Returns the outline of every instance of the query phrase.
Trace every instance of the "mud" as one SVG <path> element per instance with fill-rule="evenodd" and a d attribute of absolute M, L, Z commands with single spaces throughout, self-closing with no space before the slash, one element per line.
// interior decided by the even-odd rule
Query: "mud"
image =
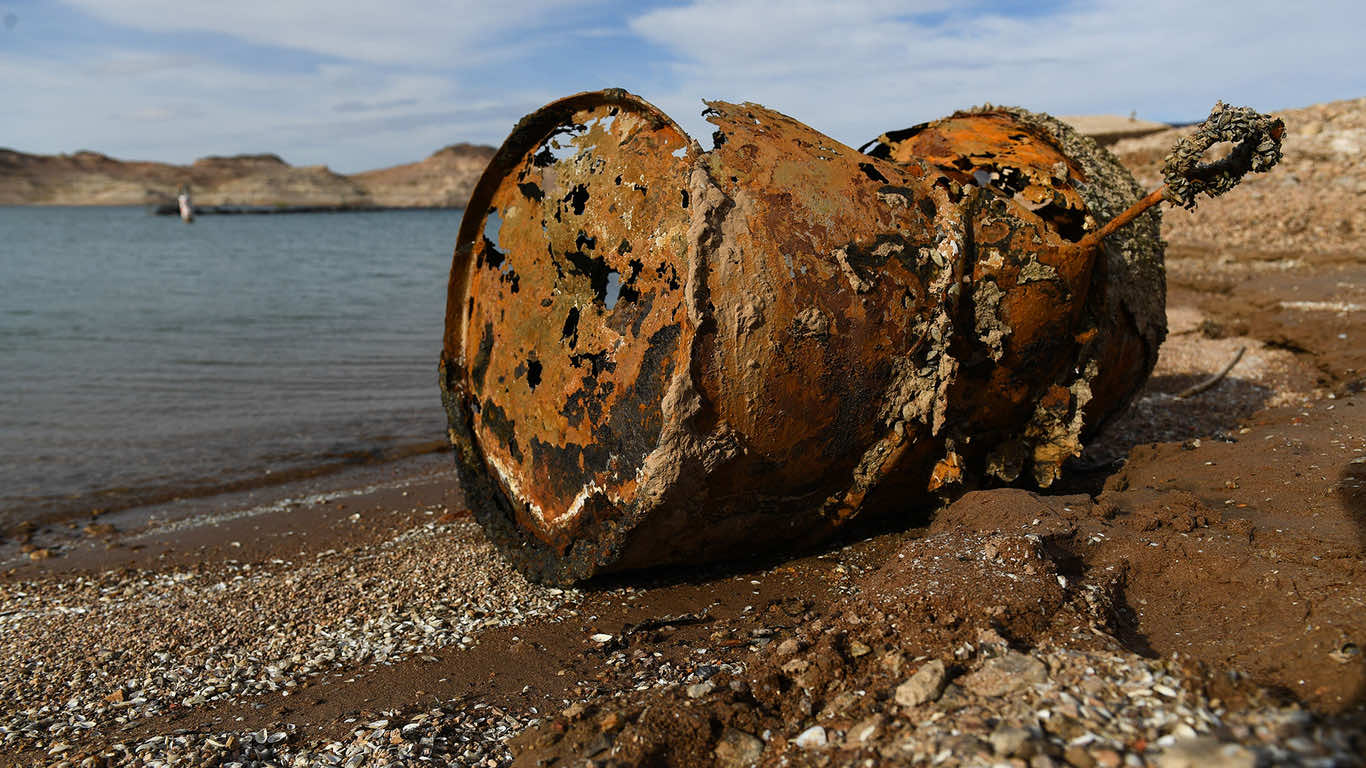
<path fill-rule="evenodd" d="M 1132 654 L 1167 661 L 1234 710 L 1271 698 L 1298 702 L 1324 715 L 1359 713 L 1366 691 L 1366 670 L 1358 650 L 1366 629 L 1362 606 L 1366 573 L 1362 560 L 1366 491 L 1366 398 L 1354 396 L 1314 405 L 1261 411 L 1233 438 L 1138 446 L 1097 495 L 1042 495 L 1014 489 L 971 493 L 938 513 L 925 536 L 902 545 L 880 569 L 856 582 L 856 595 L 819 606 L 783 636 L 795 644 L 750 655 L 742 674 L 717 676 L 714 691 L 696 699 L 683 687 L 607 702 L 587 716 L 560 718 L 519 738 L 521 766 L 594 755 L 598 765 L 687 765 L 711 759 L 731 731 L 768 735 L 761 764 L 841 764 L 880 754 L 867 746 L 836 745 L 813 754 L 791 744 L 807 727 L 820 723 L 828 733 L 846 733 L 876 714 L 897 719 L 894 691 L 926 657 L 944 661 L 951 681 L 971 686 L 976 643 L 1026 650 L 1052 647 Z M 624 723 L 599 753 L 605 711 Z M 983 723 L 977 728 L 984 743 L 992 729 Z"/>
<path fill-rule="evenodd" d="M 607 700 L 528 732 L 516 742 L 520 764 L 676 765 L 728 759 L 740 750 L 762 765 L 846 764 L 908 760 L 948 754 L 950 764 L 999 761 L 990 741 L 1010 717 L 1002 700 L 965 693 L 1004 647 L 1053 661 L 1057 649 L 1152 660 L 1180 677 L 1194 698 L 1213 703 L 1226 721 L 1275 706 L 1303 707 L 1322 723 L 1343 726 L 1356 744 L 1335 764 L 1357 765 L 1366 745 L 1366 668 L 1361 654 L 1366 618 L 1366 401 L 1362 390 L 1363 276 L 1359 263 L 1329 256 L 1236 258 L 1188 248 L 1175 250 L 1169 262 L 1169 335 L 1152 378 L 1128 411 L 1109 424 L 1048 494 L 1009 489 L 977 491 L 936 512 L 923 537 L 911 540 L 853 588 L 857 596 L 818 605 L 773 645 L 746 658 L 743 673 L 715 679 L 714 691 L 694 699 L 686 687 Z M 1162 729 L 1078 755 L 1067 744 L 1083 731 L 1051 731 L 1039 720 L 1037 753 L 1076 766 L 1115 754 L 1150 763 L 1160 758 Z M 899 707 L 895 690 L 929 658 L 944 662 L 949 682 L 940 703 L 922 710 Z M 1199 395 L 1177 396 L 1224 367 L 1241 348 L 1245 354 L 1224 379 Z M 1050 666 L 1054 685 L 1083 699 L 1091 684 Z M 1254 750 L 1266 762 L 1294 764 L 1295 758 L 1266 747 Z M 820 748 L 796 743 L 816 725 L 823 727 Z M 1337 738 L 1316 730 L 1307 741 L 1322 747 Z M 785 655 L 774 650 L 785 637 L 796 642 Z M 1216 731 L 1220 738 L 1237 741 L 1236 728 Z M 1123 669 L 1111 669 L 1106 684 L 1123 677 Z M 604 720 L 617 726 L 604 740 Z"/>

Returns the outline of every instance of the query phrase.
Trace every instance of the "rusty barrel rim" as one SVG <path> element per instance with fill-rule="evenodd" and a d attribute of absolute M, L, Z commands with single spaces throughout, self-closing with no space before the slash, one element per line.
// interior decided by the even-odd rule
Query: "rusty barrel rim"
<path fill-rule="evenodd" d="M 540 416 L 543 423 L 558 418 L 545 403 L 535 413 L 528 413 L 527 397 L 506 399 L 498 403 L 477 400 L 487 368 L 496 367 L 492 325 L 479 326 L 476 315 L 483 311 L 480 294 L 493 284 L 483 258 L 489 247 L 486 221 L 499 209 L 500 227 L 524 226 L 539 213 L 510 217 L 506 206 L 510 179 L 533 168 L 533 154 L 550 146 L 567 128 L 582 129 L 575 117 L 606 114 L 609 127 L 619 112 L 642 134 L 667 136 L 670 148 L 685 150 L 666 159 L 675 166 L 686 165 L 701 149 L 674 120 L 646 101 L 619 88 L 577 94 L 551 103 L 520 120 L 482 174 L 462 220 L 452 263 L 448 296 L 441 380 L 451 437 L 466 490 L 467 502 L 496 544 L 521 570 L 544 581 L 568 582 L 588 575 L 614 560 L 622 539 L 633 526 L 631 504 L 608 498 L 606 493 L 590 493 L 593 481 L 580 482 L 581 491 L 572 503 L 568 499 L 569 489 L 547 500 L 570 477 L 583 481 L 575 472 L 592 474 L 608 460 L 600 453 L 585 459 L 583 447 L 595 444 L 591 438 L 574 442 L 562 432 L 574 430 L 562 423 L 537 430 L 533 423 L 531 440 L 518 444 L 516 436 L 500 442 L 488 432 L 484 409 L 491 405 L 501 410 L 523 409 L 502 420 L 509 432 L 517 426 L 527 431 L 528 416 Z M 524 315 L 542 311 L 546 317 L 534 319 L 549 326 L 576 321 L 580 310 L 600 321 L 602 312 L 615 310 L 627 297 L 639 298 L 631 282 L 640 270 L 633 267 L 629 275 L 621 271 L 617 297 L 604 296 L 599 268 L 589 278 L 595 296 L 568 309 L 569 318 L 558 317 L 569 302 L 556 285 L 544 301 L 551 308 L 525 307 Z M 577 249 L 584 271 L 606 264 L 607 245 L 600 233 L 579 231 Z M 656 444 L 661 424 L 652 423 L 656 433 L 631 434 L 633 452 L 620 474 L 628 474 Z M 645 347 L 638 337 L 633 340 L 638 366 L 623 371 L 617 384 L 618 394 L 627 390 L 640 375 L 654 346 Z M 561 373 L 548 362 L 531 361 L 540 387 L 563 392 L 568 373 L 553 381 Z M 543 288 L 552 279 L 542 257 L 531 257 L 535 274 L 511 272 L 521 285 L 512 291 L 528 293 L 528 277 L 539 278 Z M 576 392 L 579 409 L 574 415 L 583 420 L 583 406 L 602 408 L 597 398 L 605 397 L 594 380 L 592 392 Z M 599 197 L 584 190 L 573 211 L 565 211 L 565 220 L 588 213 Z M 540 190 L 541 197 L 523 201 L 543 215 L 549 206 L 552 189 Z M 637 309 L 634 327 L 638 332 L 644 319 L 656 320 L 660 312 L 653 306 Z M 591 359 L 591 350 L 580 349 L 590 361 L 581 365 L 594 376 L 605 375 Z M 617 432 L 632 432 L 635 425 L 627 418 L 615 418 Z M 565 170 L 579 158 L 573 156 L 568 166 L 562 158 L 546 164 L 551 171 Z M 544 217 L 541 227 L 565 225 L 557 209 L 553 222 Z M 628 440 L 611 434 L 601 441 L 620 446 Z M 606 322 L 583 323 L 591 334 L 605 326 Z M 620 188 L 625 173 L 618 173 L 613 194 L 624 195 Z M 623 150 L 617 160 L 630 165 L 631 154 Z M 550 256 L 554 268 L 563 278 L 562 267 Z M 577 332 L 569 343 L 570 353 L 579 340 Z M 653 391 L 641 397 L 659 400 L 657 393 Z M 500 299 L 490 298 L 485 304 L 496 307 Z M 685 225 L 673 228 L 686 232 L 686 217 L 681 217 Z M 512 375 L 504 370 L 499 383 Z M 556 526 L 564 518 L 572 525 Z M 663 249 L 677 258 L 683 254 Z M 600 119 L 591 128 L 600 131 Z M 542 369 L 547 381 L 539 383 Z M 683 287 L 675 284 L 680 299 Z M 504 208 L 496 208 L 501 195 Z M 686 209 L 686 192 L 680 201 Z M 679 181 L 686 180 L 678 167 Z M 566 449 L 578 449 L 577 457 Z M 619 261 L 623 253 L 610 256 Z M 559 441 L 548 434 L 558 432 Z M 613 359 L 613 369 L 622 361 Z M 496 332 L 504 332 L 502 321 Z M 670 367 L 662 375 L 673 375 Z"/>
<path fill-rule="evenodd" d="M 597 106 L 615 104 L 630 106 L 672 126 L 683 136 L 689 135 L 664 112 L 641 97 L 619 88 L 582 92 L 554 101 L 523 117 L 500 146 L 479 178 L 468 202 L 458 231 L 447 297 L 443 359 L 458 360 L 463 353 L 464 327 L 461 302 L 465 300 L 467 285 L 467 270 L 471 256 L 469 249 L 479 234 L 490 199 L 504 176 L 529 149 L 540 144 L 559 125 L 580 110 Z M 476 210 L 485 212 L 471 217 Z"/>

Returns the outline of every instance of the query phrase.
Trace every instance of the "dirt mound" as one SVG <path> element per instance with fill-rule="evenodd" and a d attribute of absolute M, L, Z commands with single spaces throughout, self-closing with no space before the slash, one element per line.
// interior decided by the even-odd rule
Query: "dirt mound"
<path fill-rule="evenodd" d="M 196 191 L 196 202 L 208 205 L 255 205 L 290 206 L 326 205 L 355 206 L 374 205 L 369 190 L 351 177 L 335 173 L 325 166 L 293 167 L 283 164 L 253 163 L 250 172 L 221 182 L 202 195 Z"/>
<path fill-rule="evenodd" d="M 1333 102 L 1273 113 L 1284 121 L 1287 131 L 1283 145 L 1284 161 L 1269 174 L 1248 176 L 1239 188 L 1215 200 L 1201 200 L 1196 212 L 1168 208 L 1163 214 L 1163 234 L 1172 246 L 1284 255 L 1291 253 L 1338 257 L 1358 252 L 1366 224 L 1366 98 Z M 1188 126 L 1117 142 L 1110 150 L 1150 189 L 1160 185 L 1163 159 L 1177 139 L 1194 131 Z"/>

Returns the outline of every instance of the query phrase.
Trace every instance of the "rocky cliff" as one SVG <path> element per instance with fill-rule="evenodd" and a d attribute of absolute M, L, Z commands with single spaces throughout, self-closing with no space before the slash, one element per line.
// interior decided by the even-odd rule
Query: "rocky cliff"
<path fill-rule="evenodd" d="M 375 205 L 396 207 L 429 206 L 463 207 L 468 200 L 479 177 L 496 150 L 492 147 L 462 143 L 443 148 L 422 161 L 356 174 L 350 178 L 368 191 Z"/>
<path fill-rule="evenodd" d="M 197 205 L 462 207 L 494 149 L 486 146 L 459 144 L 441 149 L 423 161 L 348 176 L 333 172 L 325 166 L 293 167 L 274 154 L 204 157 L 187 166 L 151 162 L 121 161 L 90 150 L 54 156 L 33 155 L 0 148 L 0 205 L 132 205 L 171 202 L 181 184 L 190 184 Z"/>

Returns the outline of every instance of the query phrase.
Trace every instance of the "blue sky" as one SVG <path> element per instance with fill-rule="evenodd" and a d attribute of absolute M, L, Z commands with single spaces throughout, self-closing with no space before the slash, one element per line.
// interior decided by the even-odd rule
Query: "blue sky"
<path fill-rule="evenodd" d="M 759 102 L 795 117 L 855 146 L 881 133 L 987 101 L 1064 114 L 1117 113 L 1175 122 L 1202 118 L 1216 98 L 1269 110 L 1366 95 L 1366 63 L 1359 36 L 1366 27 L 1366 3 L 1151 0 L 1000 2 L 850 0 L 842 3 L 697 0 L 646 2 L 551 0 L 450 1 L 258 0 L 160 2 L 156 0 L 0 0 L 0 146 L 41 154 L 93 149 L 121 158 L 186 162 L 211 153 L 276 152 L 295 165 L 325 164 L 348 173 L 416 160 L 447 144 L 465 141 L 499 144 L 520 116 L 561 95 L 610 86 L 625 87 L 660 106 L 697 137 L 711 134 L 700 115 L 702 98 Z"/>

